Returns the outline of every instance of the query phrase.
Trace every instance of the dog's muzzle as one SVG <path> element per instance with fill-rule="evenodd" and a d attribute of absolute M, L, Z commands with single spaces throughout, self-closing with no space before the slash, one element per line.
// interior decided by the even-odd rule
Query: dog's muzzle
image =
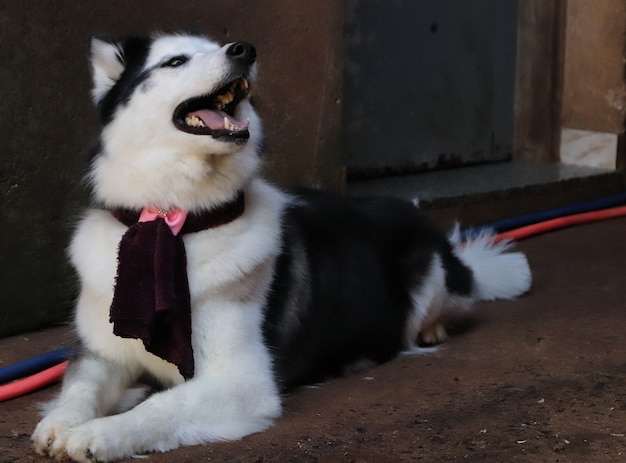
<path fill-rule="evenodd" d="M 232 43 L 225 51 L 231 65 L 230 76 L 234 75 L 238 77 L 229 79 L 227 83 L 211 94 L 199 96 L 185 101 L 176 108 L 173 118 L 174 124 L 179 130 L 196 135 L 209 135 L 221 141 L 240 143 L 244 143 L 248 140 L 250 135 L 248 130 L 249 120 L 240 120 L 235 117 L 236 109 L 240 102 L 248 98 L 250 90 L 249 82 L 247 76 L 256 59 L 256 50 L 251 44 L 244 42 Z"/>

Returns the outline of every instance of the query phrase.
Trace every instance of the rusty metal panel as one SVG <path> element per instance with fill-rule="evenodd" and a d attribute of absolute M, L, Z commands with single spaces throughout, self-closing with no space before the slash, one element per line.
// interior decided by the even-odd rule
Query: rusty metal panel
<path fill-rule="evenodd" d="M 349 176 L 356 177 L 381 175 L 509 159 L 511 155 L 513 132 L 513 106 L 518 0 L 443 0 L 397 1 L 347 0 L 346 18 L 344 94 L 344 143 Z"/>

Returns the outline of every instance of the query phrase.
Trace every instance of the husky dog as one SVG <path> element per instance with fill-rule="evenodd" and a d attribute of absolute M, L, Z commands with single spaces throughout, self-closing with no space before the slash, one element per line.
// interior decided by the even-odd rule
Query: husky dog
<path fill-rule="evenodd" d="M 65 376 L 60 394 L 31 437 L 38 453 L 83 462 L 106 462 L 146 452 L 237 438 L 266 429 L 281 415 L 281 395 L 297 386 L 340 375 L 357 364 L 386 362 L 402 351 L 418 352 L 417 338 L 433 344 L 446 338 L 441 322 L 444 315 L 469 309 L 473 301 L 515 297 L 529 290 L 532 275 L 522 253 L 509 253 L 486 234 L 464 244 L 455 232 L 448 238 L 429 223 L 411 203 L 393 199 L 351 199 L 318 191 L 281 191 L 258 178 L 262 125 L 249 99 L 257 68 L 255 47 L 242 41 L 221 46 L 202 36 L 180 34 L 112 41 L 94 38 L 91 43 L 92 95 L 101 115 L 102 131 L 87 174 L 95 202 L 78 223 L 68 252 L 81 284 L 74 322 L 81 344 Z M 161 389 L 146 396 L 136 393 L 136 382 L 147 377 Z"/>

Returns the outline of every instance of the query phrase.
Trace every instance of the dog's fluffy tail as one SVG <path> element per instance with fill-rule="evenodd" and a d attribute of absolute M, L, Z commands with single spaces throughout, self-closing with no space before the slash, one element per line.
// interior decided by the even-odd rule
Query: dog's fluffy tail
<path fill-rule="evenodd" d="M 528 262 L 524 254 L 520 252 L 506 252 L 511 246 L 511 241 L 502 241 L 494 243 L 492 231 L 483 231 L 462 241 L 458 224 L 449 237 L 457 255 L 464 264 L 470 268 L 473 274 L 475 297 L 480 300 L 511 299 L 528 291 L 531 285 L 532 278 Z"/>

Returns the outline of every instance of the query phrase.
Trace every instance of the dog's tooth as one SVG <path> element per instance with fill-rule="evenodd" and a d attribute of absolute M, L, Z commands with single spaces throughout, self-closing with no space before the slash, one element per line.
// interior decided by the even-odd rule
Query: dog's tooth
<path fill-rule="evenodd" d="M 226 104 L 228 104 L 233 101 L 234 98 L 234 94 L 232 90 L 229 90 L 228 92 L 223 95 L 223 97 L 222 101 Z"/>
<path fill-rule="evenodd" d="M 201 119 L 194 115 L 190 116 L 185 117 L 185 122 L 188 126 L 195 127 L 206 127 L 204 123 Z"/>
<path fill-rule="evenodd" d="M 228 104 L 233 101 L 234 97 L 234 93 L 230 90 L 229 91 L 216 97 L 216 102 L 219 104 L 217 105 L 223 107 L 219 109 L 221 109 Z"/>
<path fill-rule="evenodd" d="M 231 130 L 231 125 L 227 117 L 225 115 L 224 120 L 224 128 L 227 130 Z"/>

